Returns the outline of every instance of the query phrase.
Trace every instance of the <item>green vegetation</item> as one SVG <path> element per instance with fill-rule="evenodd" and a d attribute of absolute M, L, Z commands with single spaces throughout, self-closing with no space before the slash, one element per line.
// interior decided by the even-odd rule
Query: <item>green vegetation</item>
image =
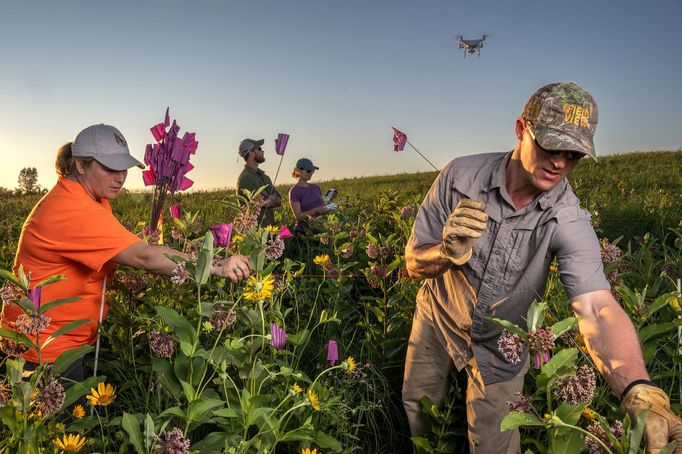
<path fill-rule="evenodd" d="M 183 204 L 183 220 L 164 219 L 165 240 L 171 247 L 198 254 L 196 264 L 187 264 L 186 282 L 175 282 L 120 267 L 109 285 L 110 311 L 103 326 L 100 377 L 67 389 L 63 404 L 46 409 L 45 392 L 56 387 L 50 379 L 86 348 L 60 361 L 53 369 L 41 367 L 28 379 L 22 379 L 23 361 L 0 356 L 0 452 L 55 452 L 57 444 L 81 443 L 68 434 L 86 438 L 81 452 L 154 452 L 153 445 L 171 436 L 186 438 L 197 452 L 262 453 L 300 453 L 307 447 L 321 453 L 340 452 L 395 453 L 413 449 L 400 399 L 403 362 L 419 283 L 406 276 L 403 253 L 418 205 L 437 174 L 430 172 L 322 182 L 322 186 L 338 188 L 340 211 L 320 221 L 321 234 L 306 242 L 287 237 L 283 256 L 272 254 L 278 233 L 246 226 L 236 230 L 229 250 L 251 255 L 258 271 L 254 284 L 236 284 L 208 277 L 204 270 L 215 254 L 222 256 L 229 252 L 214 245 L 207 227 L 242 217 L 233 191 L 196 192 L 178 195 L 173 202 Z M 635 153 L 602 158 L 599 164 L 583 161 L 570 179 L 585 207 L 595 214 L 594 223 L 602 242 L 605 270 L 618 298 L 639 331 L 651 377 L 678 403 L 682 362 L 676 333 L 682 308 L 673 278 L 682 276 L 682 202 L 682 152 Z M 533 327 L 507 327 L 527 339 L 533 330 L 549 329 L 559 337 L 549 352 L 552 358 L 528 374 L 525 392 L 531 401 L 505 420 L 506 427 L 522 427 L 523 448 L 536 452 L 578 452 L 583 444 L 598 443 L 610 452 L 636 452 L 642 436 L 619 413 L 617 399 L 597 375 L 594 392 L 579 402 L 562 402 L 562 383 L 594 370 L 558 279 L 562 270 L 552 268 L 544 300 L 533 306 Z M 418 452 L 459 452 L 467 448 L 462 393 L 464 381 L 454 381 L 443 412 L 425 402 L 425 411 L 434 421 L 432 434 L 414 441 Z M 0 226 L 0 269 L 10 270 L 22 223 L 39 198 L 14 195 L 0 198 L 0 209 L 6 219 Z M 141 231 L 148 222 L 150 194 L 129 192 L 112 204 L 119 219 L 133 231 Z M 30 277 L 11 278 L 14 292 L 2 293 L 29 313 L 36 310 L 26 295 Z M 327 361 L 327 344 L 334 339 L 338 346 L 338 361 Z M 32 341 L 0 330 L 0 336 L 38 348 Z M 277 215 L 283 224 L 293 226 L 291 214 L 285 206 Z M 72 406 L 88 394 L 90 403 L 82 415 Z M 89 389 L 104 380 L 116 389 L 102 386 L 96 397 Z M 274 342 L 277 329 L 286 331 L 286 342 Z M 596 425 L 614 437 L 595 438 Z M 279 192 L 286 195 L 290 185 L 282 185 Z"/>

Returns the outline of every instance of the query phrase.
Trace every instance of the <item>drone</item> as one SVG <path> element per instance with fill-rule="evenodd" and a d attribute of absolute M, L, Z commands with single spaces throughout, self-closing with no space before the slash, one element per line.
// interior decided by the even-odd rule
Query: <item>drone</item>
<path fill-rule="evenodd" d="M 458 36 L 459 42 L 459 48 L 464 50 L 464 58 L 466 58 L 467 53 L 472 54 L 477 53 L 478 57 L 480 57 L 480 51 L 483 46 L 483 43 L 486 39 L 486 35 L 482 35 L 482 37 L 478 39 L 470 39 L 472 40 L 465 39 L 464 40 L 462 36 Z"/>

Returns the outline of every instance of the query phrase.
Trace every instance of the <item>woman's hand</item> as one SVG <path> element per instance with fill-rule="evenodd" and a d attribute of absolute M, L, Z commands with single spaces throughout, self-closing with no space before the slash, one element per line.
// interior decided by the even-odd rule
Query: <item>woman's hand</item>
<path fill-rule="evenodd" d="M 248 279 L 251 273 L 250 262 L 249 257 L 242 255 L 235 255 L 214 264 L 211 270 L 211 274 L 221 277 L 228 277 L 233 283 L 237 283 L 242 280 Z"/>

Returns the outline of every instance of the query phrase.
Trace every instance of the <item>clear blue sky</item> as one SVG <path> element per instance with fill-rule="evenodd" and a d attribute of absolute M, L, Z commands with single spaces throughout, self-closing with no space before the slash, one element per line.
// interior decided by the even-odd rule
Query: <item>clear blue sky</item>
<path fill-rule="evenodd" d="M 278 131 L 292 134 L 277 182 L 292 182 L 290 173 L 298 157 L 310 157 L 320 168 L 316 180 L 430 170 L 429 166 L 412 150 L 393 153 L 391 125 L 406 132 L 410 141 L 439 168 L 457 155 L 510 150 L 514 144 L 513 125 L 526 100 L 541 84 L 573 80 L 591 92 L 599 105 L 600 119 L 595 142 L 600 155 L 639 150 L 672 150 L 682 147 L 682 4 L 679 0 L 645 1 L 492 1 L 284 0 L 252 1 L 184 0 L 64 0 L 56 1 L 6 0 L 0 8 L 0 182 L 0 186 L 14 188 L 22 167 L 37 166 L 41 186 L 51 187 L 57 179 L 52 166 L 57 148 L 91 123 L 113 123 L 125 134 L 134 155 L 142 159 L 145 145 L 153 140 L 148 128 L 162 120 L 167 105 L 183 129 L 196 132 L 200 145 L 190 175 L 198 189 L 233 187 L 242 164 L 235 151 L 242 137 L 265 138 L 266 162 L 261 166 L 273 179 L 279 162 L 272 143 Z M 480 58 L 463 57 L 453 36 L 476 37 L 482 33 L 490 34 Z M 132 169 L 125 187 L 142 188 L 141 171 Z"/>

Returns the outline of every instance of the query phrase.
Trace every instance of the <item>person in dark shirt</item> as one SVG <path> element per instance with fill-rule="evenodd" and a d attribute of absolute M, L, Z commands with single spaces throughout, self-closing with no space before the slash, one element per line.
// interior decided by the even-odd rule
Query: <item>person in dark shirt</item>
<path fill-rule="evenodd" d="M 260 194 L 265 198 L 265 202 L 262 208 L 259 217 L 259 225 L 264 227 L 274 225 L 274 209 L 280 207 L 282 202 L 281 196 L 270 179 L 263 170 L 259 169 L 259 165 L 265 162 L 264 151 L 262 147 L 264 143 L 264 139 L 256 140 L 247 138 L 241 142 L 238 149 L 238 154 L 245 160 L 245 165 L 237 180 L 237 189 L 240 194 L 244 196 L 244 189 L 254 192 L 265 185 L 264 191 Z"/>

